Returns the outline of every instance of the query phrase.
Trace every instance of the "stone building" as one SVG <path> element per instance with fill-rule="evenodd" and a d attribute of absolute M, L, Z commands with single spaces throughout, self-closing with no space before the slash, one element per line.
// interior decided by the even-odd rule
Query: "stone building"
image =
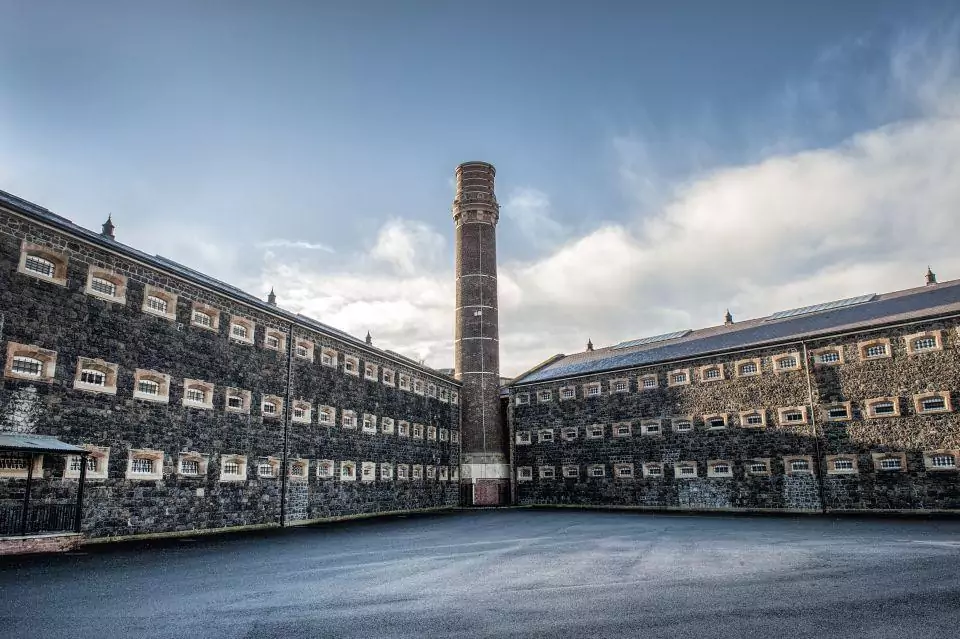
<path fill-rule="evenodd" d="M 456 231 L 455 369 L 435 370 L 306 317 L 281 309 L 272 290 L 266 302 L 163 257 L 147 255 L 116 240 L 112 219 L 97 234 L 32 203 L 0 191 L 0 347 L 6 355 L 0 392 L 0 536 L 66 519 L 73 496 L 85 499 L 79 529 L 92 539 L 274 526 L 380 513 L 495 504 L 595 505 L 655 509 L 830 512 L 853 511 L 960 512 L 960 420 L 954 410 L 960 377 L 960 281 L 938 283 L 931 271 L 923 288 L 842 300 L 745 321 L 671 333 L 553 358 L 510 381 L 500 377 L 496 253 L 497 205 L 492 164 L 471 161 L 458 166 L 453 215 Z"/>
<path fill-rule="evenodd" d="M 458 504 L 461 384 L 457 380 L 313 320 L 279 308 L 272 292 L 267 302 L 162 257 L 148 255 L 116 241 L 110 219 L 99 235 L 13 195 L 0 192 L 0 338 L 5 358 L 0 398 L 0 432 L 50 436 L 88 450 L 82 531 L 90 537 L 115 537 L 194 530 L 265 526 L 364 514 L 446 507 Z M 0 529 L 0 535 L 16 530 L 28 474 L 32 509 L 60 504 L 75 493 L 83 464 L 81 456 L 32 456 L 9 450 L 0 456 Z"/>
<path fill-rule="evenodd" d="M 931 272 L 925 287 L 881 295 L 870 295 L 776 313 L 768 317 L 736 323 L 728 313 L 723 325 L 650 337 L 552 359 L 516 378 L 505 389 L 515 471 L 515 500 L 521 504 L 579 504 L 661 509 L 829 512 L 860 511 L 960 511 L 960 420 L 955 411 L 960 381 L 960 281 L 938 283 Z"/>

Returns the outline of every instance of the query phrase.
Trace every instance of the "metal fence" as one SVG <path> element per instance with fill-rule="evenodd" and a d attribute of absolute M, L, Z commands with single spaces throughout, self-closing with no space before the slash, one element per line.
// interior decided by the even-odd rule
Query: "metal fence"
<path fill-rule="evenodd" d="M 74 528 L 76 512 L 76 504 L 30 504 L 26 519 L 24 521 L 24 504 L 0 504 L 0 535 L 38 534 L 36 533 L 72 531 Z"/>

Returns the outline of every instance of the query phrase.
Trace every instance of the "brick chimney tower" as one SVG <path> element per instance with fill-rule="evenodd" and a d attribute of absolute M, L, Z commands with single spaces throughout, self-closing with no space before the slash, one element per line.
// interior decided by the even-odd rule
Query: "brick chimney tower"
<path fill-rule="evenodd" d="M 505 505 L 509 499 L 510 467 L 508 457 L 508 444 L 500 413 L 499 389 L 500 385 L 496 245 L 496 227 L 499 217 L 499 209 L 494 190 L 495 168 L 484 162 L 465 162 L 456 168 L 456 193 L 452 209 L 456 230 L 456 296 L 455 377 L 463 382 L 461 397 L 461 482 L 472 485 L 473 505 Z"/>

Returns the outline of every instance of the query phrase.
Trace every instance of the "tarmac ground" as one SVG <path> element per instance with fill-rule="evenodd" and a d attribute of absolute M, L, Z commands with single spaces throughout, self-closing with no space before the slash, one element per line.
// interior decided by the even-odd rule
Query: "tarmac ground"
<path fill-rule="evenodd" d="M 312 639 L 316 637 L 726 637 L 954 637 L 960 627 L 960 520 L 880 519 L 669 515 L 568 510 L 486 510 L 348 522 L 243 535 L 223 535 L 86 547 L 65 555 L 6 558 L 0 561 L 0 637 L 57 639 L 177 637 Z"/>

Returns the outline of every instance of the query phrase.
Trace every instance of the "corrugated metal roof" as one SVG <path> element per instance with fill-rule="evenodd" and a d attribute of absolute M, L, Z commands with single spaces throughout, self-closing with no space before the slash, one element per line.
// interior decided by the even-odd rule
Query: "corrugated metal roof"
<path fill-rule="evenodd" d="M 0 450 L 40 453 L 61 453 L 65 454 L 86 453 L 85 449 L 63 442 L 51 436 L 14 433 L 0 433 Z"/>
<path fill-rule="evenodd" d="M 365 341 L 311 318 L 290 312 L 266 302 L 236 287 L 216 279 L 163 256 L 148 254 L 78 225 L 66 218 L 56 214 L 45 208 L 4 191 L 0 190 L 0 204 L 6 204 L 15 211 L 49 224 L 65 232 L 138 261 L 168 272 L 229 297 L 239 300 L 262 311 L 351 343 L 360 350 L 376 353 L 389 359 L 399 359 L 428 374 L 455 383 L 460 381 L 404 356 L 368 345 Z"/>
<path fill-rule="evenodd" d="M 960 279 L 935 285 L 890 293 L 845 306 L 825 308 L 796 315 L 776 318 L 772 316 L 726 325 L 697 330 L 667 344 L 657 343 L 640 345 L 630 348 L 605 348 L 565 356 L 514 381 L 515 385 L 575 376 L 625 368 L 637 367 L 709 355 L 714 353 L 730 351 L 894 323 L 960 312 Z"/>

